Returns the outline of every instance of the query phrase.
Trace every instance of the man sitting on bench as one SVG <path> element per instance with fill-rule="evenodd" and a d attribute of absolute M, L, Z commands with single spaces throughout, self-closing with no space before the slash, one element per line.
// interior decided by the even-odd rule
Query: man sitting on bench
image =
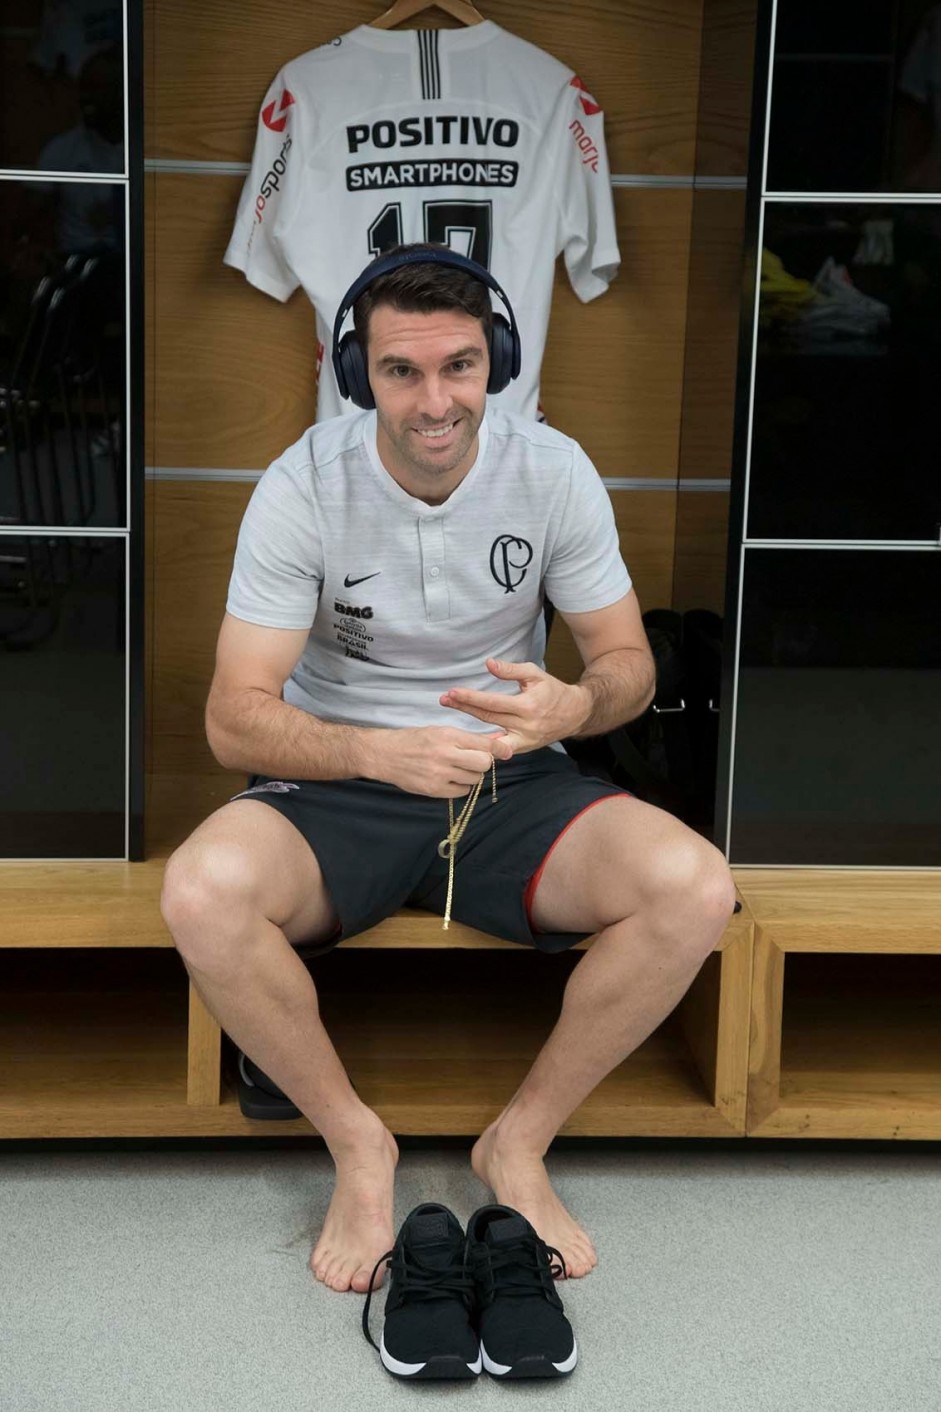
<path fill-rule="evenodd" d="M 724 931 L 735 905 L 734 883 L 722 853 L 675 817 L 581 771 L 559 742 L 602 734 L 641 714 L 654 697 L 654 665 L 605 486 L 578 443 L 548 427 L 485 405 L 519 370 L 519 337 L 507 298 L 483 268 L 439 246 L 410 246 L 377 259 L 347 293 L 336 320 L 333 355 L 341 387 L 364 411 L 315 425 L 269 467 L 255 488 L 241 526 L 206 715 L 209 744 L 222 766 L 251 774 L 250 787 L 205 820 L 167 862 L 160 908 L 194 985 L 226 1034 L 282 1089 L 323 1137 L 337 1167 L 334 1194 L 310 1263 L 315 1276 L 332 1289 L 366 1291 L 374 1264 L 393 1244 L 394 1136 L 357 1095 L 321 1022 L 313 979 L 293 947 L 313 941 L 341 943 L 406 906 L 424 908 L 497 936 L 551 953 L 595 937 L 566 984 L 559 1019 L 517 1092 L 472 1148 L 476 1175 L 562 1253 L 569 1276 L 585 1276 L 598 1261 L 591 1239 L 555 1195 L 542 1160 L 560 1127 L 608 1073 L 640 1045 L 677 1005 Z M 543 670 L 545 597 L 567 621 L 586 668 L 577 684 L 562 683 Z M 339 336 L 351 308 L 355 330 Z M 510 317 L 491 308 L 493 290 Z"/>

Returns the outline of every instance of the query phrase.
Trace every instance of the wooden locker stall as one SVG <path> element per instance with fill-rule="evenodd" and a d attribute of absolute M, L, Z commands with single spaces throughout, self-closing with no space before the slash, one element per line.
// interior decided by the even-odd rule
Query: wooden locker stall
<path fill-rule="evenodd" d="M 195 16 L 183 6 L 156 0 L 155 9 L 150 208 L 152 240 L 151 357 L 153 711 L 150 831 L 154 852 L 165 855 L 211 810 L 243 786 L 214 763 L 203 735 L 202 716 L 238 524 L 258 473 L 313 420 L 315 361 L 314 313 L 300 291 L 282 307 L 222 264 L 244 173 L 196 164 L 246 163 L 251 155 L 258 106 L 274 73 L 287 59 L 377 15 L 367 3 L 241 7 L 237 16 L 218 4 Z M 506 4 L 485 6 L 486 17 L 547 50 L 576 70 L 604 107 L 622 266 L 608 293 L 585 307 L 558 270 L 540 397 L 550 422 L 582 442 L 610 487 L 625 554 L 643 606 L 670 605 L 672 592 L 699 50 L 697 2 L 649 13 L 635 6 Z M 719 970 L 725 966 L 724 1006 L 735 988 L 747 988 L 750 933 L 748 919 L 737 918 L 725 953 L 713 957 L 715 974 L 688 1000 L 673 1038 L 661 1037 L 629 1072 L 613 1077 L 571 1127 L 573 1131 L 659 1131 L 674 1099 L 682 1103 L 684 1130 L 741 1131 L 742 1036 L 728 1012 L 720 1046 Z M 501 1093 L 552 1022 L 553 999 L 545 999 L 532 1031 L 518 1037 L 492 1094 L 473 1089 L 466 1058 L 429 1097 L 410 1068 L 398 1076 L 398 1107 L 385 1108 L 380 1074 L 373 1075 L 375 1106 L 402 1131 L 472 1131 L 499 1109 Z M 537 982 L 513 946 L 420 913 L 405 913 L 347 945 L 354 950 L 421 947 L 433 968 L 447 1034 L 465 1033 L 462 1005 L 454 1000 L 461 951 L 484 948 L 511 990 Z M 190 1096 L 219 1093 L 219 1046 L 195 995 L 191 1012 L 210 1041 L 191 1048 Z M 337 1042 L 364 1097 L 371 1090 L 368 1062 L 342 1009 L 343 977 L 336 976 Z M 583 668 L 565 624 L 557 619 L 547 657 L 548 670 L 575 681 Z M 706 1091 L 690 1095 L 687 1081 L 668 1077 L 692 1053 Z M 453 23 L 432 7 L 414 19 L 416 27 Z M 182 92 L 200 92 L 199 121 L 179 100 Z M 244 1131 L 230 1086 L 221 1110 Z M 477 1022 L 466 1032 L 471 1051 L 486 1040 Z M 699 539 L 721 541 L 722 528 L 708 521 Z M 557 1002 L 564 981 L 558 973 L 544 981 Z M 716 1070 L 725 1071 L 721 1104 L 715 1097 Z M 473 1093 L 465 1102 L 457 1094 L 466 1080 Z M 276 1129 L 307 1131 L 303 1120 Z"/>
<path fill-rule="evenodd" d="M 229 1043 L 192 989 L 158 910 L 166 858 L 208 814 L 245 786 L 243 776 L 219 768 L 204 739 L 203 714 L 238 526 L 257 476 L 314 419 L 314 314 L 301 290 L 282 306 L 221 263 L 253 144 L 258 105 L 280 64 L 381 12 L 374 0 L 245 0 L 237 6 L 150 0 L 145 13 L 148 701 L 145 863 L 5 867 L 5 947 L 9 947 L 0 1041 L 18 1076 L 17 1090 L 0 1096 L 0 1136 L 309 1135 L 307 1120 L 274 1123 L 246 1120 L 238 1107 Z M 567 62 L 603 105 L 622 266 L 607 294 L 583 307 L 559 271 L 543 368 L 542 398 L 549 420 L 583 443 L 607 483 L 642 607 L 723 608 L 755 2 L 683 0 L 678 4 L 481 0 L 485 16 Z M 474 1134 L 495 1116 L 519 1082 L 552 1024 L 575 954 L 551 959 L 428 914 L 406 910 L 312 965 L 328 1028 L 360 1094 L 397 1133 Z M 750 1120 L 764 1132 L 808 1129 L 773 1117 L 790 1072 L 780 1064 L 783 949 L 800 949 L 801 927 L 825 928 L 828 947 L 853 931 L 853 884 L 743 869 L 735 875 L 744 904 L 676 1012 L 602 1084 L 562 1130 L 583 1135 L 746 1136 Z M 548 670 L 575 681 L 582 667 L 564 623 L 557 619 L 547 657 Z M 484 992 L 526 998 L 524 1023 L 475 1002 Z M 407 1017 L 418 1002 L 437 1020 L 420 1039 Z M 866 1134 L 880 1133 L 879 1087 L 868 1100 Z M 431 8 L 412 23 L 425 27 L 452 22 Z M 918 902 L 917 948 L 926 947 L 923 894 Z M 923 1114 L 904 1136 L 931 1129 Z"/>
<path fill-rule="evenodd" d="M 158 911 L 165 858 L 201 820 L 245 784 L 218 767 L 204 739 L 203 713 L 238 525 L 258 473 L 314 419 L 314 313 L 300 292 L 282 307 L 221 263 L 253 143 L 257 108 L 274 72 L 287 60 L 378 14 L 372 2 L 207 4 L 195 10 L 175 0 L 152 0 L 146 12 L 148 705 L 147 862 L 120 873 L 88 865 L 43 877 L 28 869 L 8 873 L 8 944 L 22 949 L 12 983 L 14 1052 L 29 1058 L 21 1091 L 0 1114 L 5 1135 L 58 1134 L 310 1132 L 307 1122 L 262 1124 L 243 1119 L 223 1059 L 227 1044 L 193 992 Z M 485 16 L 567 62 L 604 104 L 622 270 L 606 295 L 583 307 L 559 274 L 543 368 L 542 399 L 550 420 L 583 443 L 609 485 L 624 549 L 643 606 L 669 606 L 672 594 L 701 16 L 699 0 L 677 6 L 505 3 L 484 6 Z M 572 955 L 553 966 L 512 945 L 425 914 L 405 912 L 352 941 L 318 985 L 337 1043 L 361 1094 L 400 1132 L 474 1132 L 502 1107 L 553 1021 Z M 752 923 L 743 912 L 670 1022 L 602 1086 L 566 1129 L 584 1133 L 743 1132 Z M 417 949 L 441 1019 L 428 1051 L 449 1056 L 435 1085 L 421 1079 L 429 1055 L 404 1053 L 382 1013 L 392 973 L 406 976 L 397 1008 L 414 1003 L 405 952 Z M 467 990 L 500 976 L 509 995 L 526 989 L 529 1019 L 514 1037 L 492 1017 L 488 1035 Z M 95 1052 L 96 1091 L 55 1089 L 56 1057 L 62 1047 Z M 582 667 L 563 622 L 557 621 L 546 665 L 563 678 L 576 679 Z M 353 999 L 344 977 L 362 950 L 370 950 L 374 990 Z M 724 495 L 718 492 L 699 536 L 700 553 L 716 560 Z M 56 981 L 38 978 L 33 960 L 40 944 L 58 949 Z M 474 1079 L 474 1055 L 486 1041 L 495 1054 L 485 1082 Z M 364 1003 L 370 1011 L 368 1050 L 352 1017 Z M 452 23 L 430 8 L 415 24 Z M 34 1050 L 37 1026 L 58 1036 Z"/>

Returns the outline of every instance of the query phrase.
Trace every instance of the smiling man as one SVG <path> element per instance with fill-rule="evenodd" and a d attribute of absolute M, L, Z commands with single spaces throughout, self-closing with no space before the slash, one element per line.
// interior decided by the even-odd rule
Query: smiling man
<path fill-rule="evenodd" d="M 477 433 L 484 416 L 488 370 L 487 347 L 480 321 L 460 312 L 444 311 L 410 316 L 384 304 L 372 313 L 370 321 L 370 382 L 377 390 L 377 451 L 384 466 L 404 490 L 430 504 L 442 503 L 471 467 L 477 454 Z"/>
<path fill-rule="evenodd" d="M 564 1259 L 569 1276 L 585 1276 L 598 1261 L 592 1241 L 549 1184 L 544 1158 L 557 1131 L 606 1074 L 629 1055 L 676 1006 L 720 937 L 735 906 L 734 886 L 723 854 L 676 818 L 578 770 L 561 741 L 600 734 L 642 713 L 654 695 L 653 663 L 605 486 L 578 443 L 548 427 L 487 406 L 520 366 L 513 311 L 487 271 L 437 246 L 402 247 L 369 267 L 341 304 L 334 337 L 334 367 L 363 412 L 316 425 L 269 467 L 253 494 L 241 526 L 206 717 L 209 744 L 222 765 L 251 774 L 250 787 L 208 818 L 168 861 L 162 912 L 197 990 L 227 1033 L 309 1118 L 335 1158 L 336 1187 L 310 1266 L 330 1289 L 366 1291 L 373 1265 L 393 1244 L 394 1137 L 355 1092 L 320 1019 L 313 979 L 293 948 L 300 943 L 338 944 L 410 904 L 547 953 L 594 939 L 567 982 L 558 1021 L 519 1089 L 473 1147 L 471 1166 L 500 1202 L 521 1212 Z M 547 596 L 569 625 L 586 667 L 578 684 L 561 682 L 544 670 L 544 605 Z M 491 290 L 506 303 L 510 320 L 491 308 Z M 493 793 L 473 808 L 489 771 Z M 350 305 L 356 330 L 339 338 Z"/>

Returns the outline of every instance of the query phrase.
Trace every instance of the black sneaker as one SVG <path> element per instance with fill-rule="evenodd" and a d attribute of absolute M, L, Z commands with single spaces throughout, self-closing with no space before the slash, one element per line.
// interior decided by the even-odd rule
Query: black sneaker
<path fill-rule="evenodd" d="M 565 1273 L 561 1252 L 543 1242 L 527 1219 L 510 1207 L 492 1203 L 479 1209 L 469 1220 L 467 1232 L 468 1264 L 474 1275 L 479 1309 L 478 1324 L 483 1365 L 490 1374 L 501 1378 L 554 1377 L 571 1373 L 578 1358 L 574 1334 L 555 1286 L 554 1277 Z M 550 1255 L 558 1258 L 558 1265 L 551 1264 Z"/>
<path fill-rule="evenodd" d="M 466 1241 L 460 1222 L 446 1206 L 430 1202 L 417 1205 L 403 1222 L 393 1249 L 382 1256 L 373 1269 L 363 1315 L 363 1331 L 389 1372 L 401 1378 L 471 1378 L 480 1374 L 482 1365 L 479 1341 L 472 1322 L 474 1306 L 474 1281 L 466 1267 Z M 380 1345 L 376 1345 L 367 1325 L 374 1278 L 384 1260 L 392 1268 L 385 1309 L 384 1326 Z"/>

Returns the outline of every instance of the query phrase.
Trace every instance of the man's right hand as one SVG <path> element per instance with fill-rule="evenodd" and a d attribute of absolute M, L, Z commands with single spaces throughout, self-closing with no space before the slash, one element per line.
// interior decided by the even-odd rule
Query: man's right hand
<path fill-rule="evenodd" d="M 419 728 L 378 729 L 372 741 L 372 759 L 369 777 L 392 784 L 407 792 L 438 798 L 460 798 L 468 795 L 481 776 L 491 769 L 492 759 L 509 760 L 513 752 L 502 731 L 491 733 L 472 733 L 455 728 L 431 726 Z"/>

